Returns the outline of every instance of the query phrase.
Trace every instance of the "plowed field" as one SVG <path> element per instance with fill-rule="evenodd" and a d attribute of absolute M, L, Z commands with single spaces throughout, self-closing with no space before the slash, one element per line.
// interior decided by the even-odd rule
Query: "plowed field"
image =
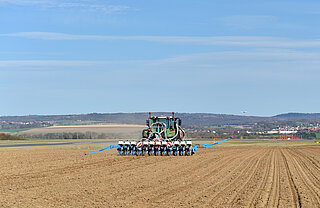
<path fill-rule="evenodd" d="M 141 157 L 129 156 L 123 157 L 117 156 L 115 152 L 103 152 L 86 157 L 81 150 L 24 150 L 0 151 L 1 164 L 0 175 L 0 207 L 155 207 L 280 207 L 320 207 L 320 151 L 319 147 L 227 147 L 215 147 L 207 151 L 200 150 L 192 157 Z"/>

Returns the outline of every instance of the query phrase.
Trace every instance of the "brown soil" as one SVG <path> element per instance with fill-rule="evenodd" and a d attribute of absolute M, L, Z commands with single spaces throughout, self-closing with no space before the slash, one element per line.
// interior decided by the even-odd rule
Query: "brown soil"
<path fill-rule="evenodd" d="M 20 132 L 22 134 L 30 134 L 28 135 L 37 134 L 58 133 L 76 133 L 74 132 L 82 133 L 93 132 L 101 134 L 103 133 L 107 135 L 110 139 L 112 137 L 122 138 L 126 138 L 130 139 L 135 138 L 139 138 L 141 135 L 142 130 L 147 126 L 140 125 L 120 124 L 99 124 L 97 125 L 85 125 L 63 126 L 54 126 L 42 128 L 35 128 Z"/>
<path fill-rule="evenodd" d="M 141 125 L 118 124 L 102 124 L 98 125 L 87 125 L 67 126 L 54 126 L 42 128 L 38 128 L 27 130 L 20 133 L 53 133 L 74 132 L 83 132 L 83 133 L 87 132 L 108 133 L 119 133 L 123 132 L 128 133 L 137 131 L 141 133 L 143 128 L 145 128 L 145 126 Z"/>
<path fill-rule="evenodd" d="M 0 151 L 1 164 L 0 175 L 0 207 L 155 207 L 280 207 L 320 207 L 320 152 L 319 147 L 214 147 L 207 151 L 200 150 L 192 157 L 141 157 L 131 156 L 121 157 L 116 155 L 115 151 L 103 152 L 86 157 L 81 150 L 24 150 Z"/>

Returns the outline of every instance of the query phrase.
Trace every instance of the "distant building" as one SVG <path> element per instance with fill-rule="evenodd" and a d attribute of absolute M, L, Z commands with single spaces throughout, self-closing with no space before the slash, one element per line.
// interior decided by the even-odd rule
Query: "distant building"
<path fill-rule="evenodd" d="M 277 130 L 270 130 L 272 131 L 267 131 L 267 134 L 279 134 L 279 131 Z"/>
<path fill-rule="evenodd" d="M 279 131 L 280 134 L 294 134 L 298 132 L 296 131 L 292 131 L 288 130 L 286 131 Z"/>

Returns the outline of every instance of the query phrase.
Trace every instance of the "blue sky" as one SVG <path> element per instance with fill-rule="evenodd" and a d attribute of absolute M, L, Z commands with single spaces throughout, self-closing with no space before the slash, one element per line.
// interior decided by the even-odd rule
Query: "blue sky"
<path fill-rule="evenodd" d="M 203 0 L 199 1 L 183 0 L 147 0 L 16 0 L 0 0 L 0 115 L 57 114 L 68 114 L 98 112 L 144 112 L 153 111 L 204 112 L 234 114 L 240 114 L 244 110 L 249 111 L 248 115 L 272 115 L 288 112 L 319 112 L 320 100 L 319 94 L 320 84 L 320 2 L 308 0 L 304 1 L 290 0 Z"/>

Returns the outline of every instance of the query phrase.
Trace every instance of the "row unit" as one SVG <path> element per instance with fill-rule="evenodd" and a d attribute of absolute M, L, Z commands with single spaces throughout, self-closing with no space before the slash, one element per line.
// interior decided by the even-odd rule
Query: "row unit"
<path fill-rule="evenodd" d="M 120 146 L 124 146 L 122 145 L 128 146 L 132 145 L 133 146 L 139 146 L 137 147 L 144 146 L 170 146 L 168 147 L 175 146 L 192 146 L 192 141 L 164 141 L 166 140 L 158 141 L 160 140 L 154 141 L 122 141 L 122 140 L 118 142 L 119 147 Z"/>

